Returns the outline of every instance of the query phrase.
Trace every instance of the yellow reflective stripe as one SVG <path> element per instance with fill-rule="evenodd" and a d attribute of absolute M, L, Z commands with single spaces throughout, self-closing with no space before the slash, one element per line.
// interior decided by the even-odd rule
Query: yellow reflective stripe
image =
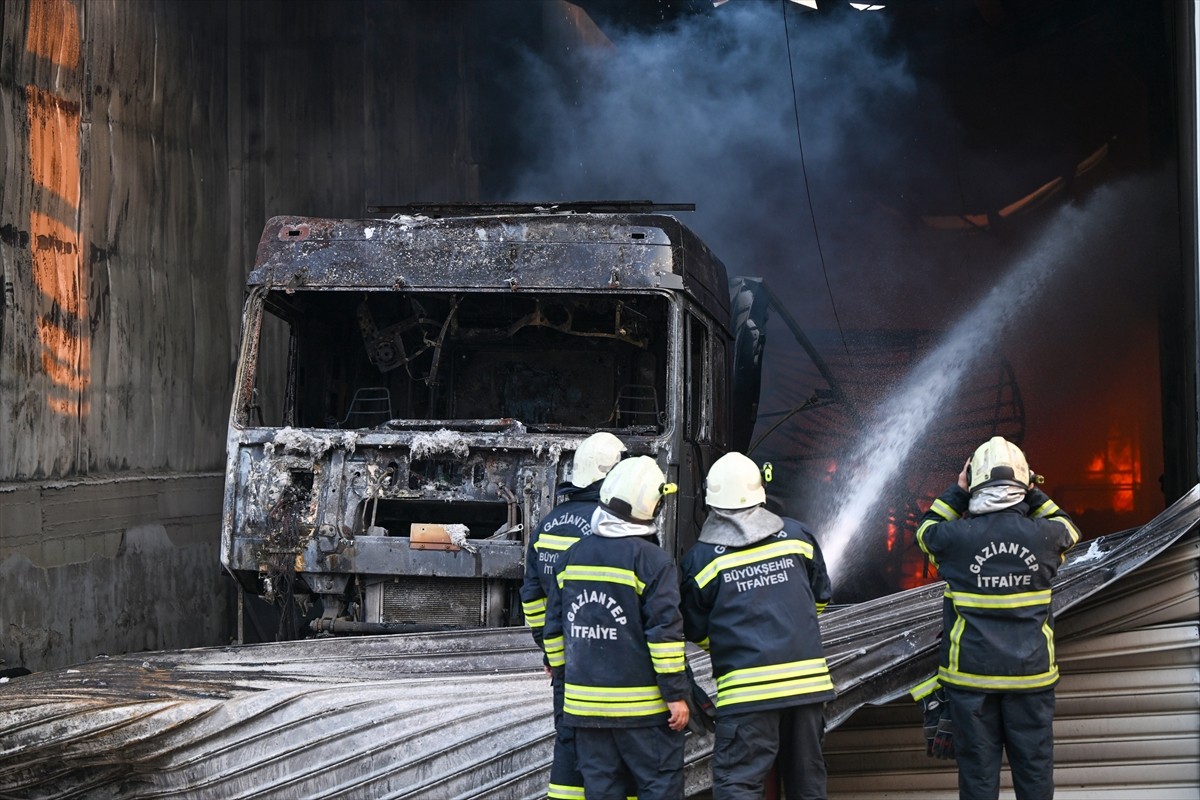
<path fill-rule="evenodd" d="M 826 673 L 802 679 L 798 679 L 724 689 L 718 688 L 717 708 L 741 703 L 789 697 L 798 695 L 835 690 L 830 676 Z"/>
<path fill-rule="evenodd" d="M 944 594 L 957 607 L 984 608 L 1012 608 L 1044 605 L 1048 605 L 1051 601 L 1051 589 L 1029 592 L 991 595 L 960 592 L 953 592 L 947 589 Z"/>
<path fill-rule="evenodd" d="M 567 683 L 564 688 L 564 711 L 579 716 L 612 717 L 621 716 L 645 716 L 667 711 L 667 706 L 657 686 L 613 687 L 590 686 Z"/>
<path fill-rule="evenodd" d="M 940 522 L 937 520 L 930 519 L 925 521 L 920 525 L 916 534 L 916 540 L 919 547 L 928 557 L 932 565 L 936 567 L 937 565 L 936 559 L 933 554 L 929 552 L 924 541 L 924 536 L 927 530 L 934 525 Z"/>
<path fill-rule="evenodd" d="M 527 616 L 532 614 L 543 613 L 547 610 L 547 598 L 542 598 L 523 602 L 522 607 L 524 612 Z"/>
<path fill-rule="evenodd" d="M 564 689 L 564 696 L 579 699 L 625 699 L 640 700 L 656 698 L 661 698 L 661 694 L 657 685 L 618 687 L 594 686 L 566 683 Z"/>
<path fill-rule="evenodd" d="M 657 674 L 665 674 L 681 672 L 685 669 L 685 644 L 681 642 L 668 642 L 662 643 L 648 642 L 653 667 Z"/>
<path fill-rule="evenodd" d="M 652 657 L 665 657 L 678 655 L 682 656 L 685 651 L 685 643 L 681 641 L 679 642 L 648 642 L 648 646 Z"/>
<path fill-rule="evenodd" d="M 829 673 L 826 661 L 824 657 L 772 665 L 734 670 L 718 678 L 717 683 L 718 691 L 723 687 L 730 688 L 741 685 L 809 676 L 820 673 Z"/>
<path fill-rule="evenodd" d="M 1042 626 L 1043 634 L 1047 641 L 1048 663 L 1052 665 L 1056 664 L 1055 653 L 1055 646 L 1054 633 L 1047 620 Z"/>
<path fill-rule="evenodd" d="M 564 699 L 564 712 L 577 716 L 604 717 L 649 716 L 669 711 L 668 707 L 664 700 L 642 702 L 622 701 L 617 701 L 609 703 L 597 702 L 586 702 L 569 699 Z"/>
<path fill-rule="evenodd" d="M 561 635 L 553 638 L 543 639 L 543 645 L 547 659 L 552 667 L 556 667 L 565 665 L 565 650 L 564 639 Z"/>
<path fill-rule="evenodd" d="M 956 620 L 951 629 L 950 635 L 949 662 L 951 670 L 957 671 L 959 666 L 959 659 L 961 648 L 961 637 L 965 628 L 965 620 L 955 607 Z"/>
<path fill-rule="evenodd" d="M 942 520 L 931 519 L 925 520 L 919 527 L 916 534 L 916 541 L 921 550 L 927 554 L 932 565 L 937 566 L 936 558 L 928 550 L 924 540 L 925 535 L 928 529 L 942 521 L 959 519 L 961 515 L 951 506 L 939 498 L 934 500 L 930 507 L 930 511 L 940 516 Z"/>
<path fill-rule="evenodd" d="M 694 580 L 701 589 L 711 582 L 723 569 L 730 569 L 770 560 L 785 555 L 798 555 L 809 559 L 813 559 L 813 549 L 810 543 L 797 540 L 782 540 L 763 546 L 756 547 L 751 550 L 723 555 L 716 558 L 697 574 Z"/>
<path fill-rule="evenodd" d="M 1052 500 L 1047 498 L 1046 502 L 1030 512 L 1030 517 L 1040 518 L 1050 516 L 1060 512 L 1060 507 Z"/>
<path fill-rule="evenodd" d="M 670 674 L 684 671 L 686 663 L 684 656 L 679 657 L 661 658 L 652 657 L 652 664 L 656 674 Z"/>
<path fill-rule="evenodd" d="M 1056 665 L 1046 672 L 1025 676 L 997 676 L 966 673 L 945 667 L 939 668 L 939 678 L 942 683 L 976 689 L 1008 690 L 1045 688 L 1055 683 L 1060 675 Z"/>
<path fill-rule="evenodd" d="M 1051 521 L 1059 523 L 1066 527 L 1072 540 L 1072 545 L 1077 544 L 1081 536 L 1080 531 L 1066 518 L 1061 516 L 1052 518 Z"/>
<path fill-rule="evenodd" d="M 940 498 L 936 498 L 931 505 L 930 510 L 947 520 L 959 519 L 961 515 L 951 506 Z"/>
<path fill-rule="evenodd" d="M 526 623 L 530 628 L 539 628 L 544 627 L 545 621 L 545 614 L 547 607 L 547 602 L 545 598 L 541 598 L 536 600 L 528 601 L 522 603 L 522 607 Z"/>
<path fill-rule="evenodd" d="M 1080 531 L 1069 519 L 1064 516 L 1055 516 L 1062 514 L 1061 508 L 1053 501 L 1047 498 L 1046 502 L 1037 508 L 1031 511 L 1030 516 L 1036 518 L 1043 518 L 1050 517 L 1052 522 L 1057 522 L 1063 525 L 1067 528 L 1072 540 L 1072 544 L 1077 544 L 1081 536 Z"/>
<path fill-rule="evenodd" d="M 564 587 L 565 583 L 572 580 L 605 582 L 625 585 L 634 588 L 639 597 L 643 592 L 645 585 L 633 571 L 614 567 L 575 565 L 569 565 L 559 573 L 557 580 L 560 589 Z"/>
<path fill-rule="evenodd" d="M 909 693 L 914 701 L 918 701 L 931 694 L 939 688 L 940 684 L 937 675 L 934 675 L 910 689 Z"/>
<path fill-rule="evenodd" d="M 821 602 L 816 602 L 816 610 L 818 615 L 824 612 L 827 606 L 827 603 Z"/>
<path fill-rule="evenodd" d="M 710 648 L 710 638 L 706 636 L 700 641 L 695 644 L 707 652 Z"/>
<path fill-rule="evenodd" d="M 551 800 L 585 800 L 584 787 L 560 784 L 549 783 L 547 795 Z"/>
<path fill-rule="evenodd" d="M 578 537 L 561 536 L 549 534 L 541 534 L 534 545 L 534 550 L 547 550 L 562 551 L 567 549 L 579 541 Z"/>

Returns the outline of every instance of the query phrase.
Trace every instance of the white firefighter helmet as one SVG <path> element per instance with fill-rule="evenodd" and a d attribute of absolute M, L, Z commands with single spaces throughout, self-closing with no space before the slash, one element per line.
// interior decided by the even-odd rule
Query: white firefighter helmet
<path fill-rule="evenodd" d="M 626 447 L 617 437 L 610 433 L 601 431 L 593 434 L 582 441 L 575 453 L 573 459 L 571 483 L 580 488 L 584 488 L 602 479 L 621 459 Z"/>
<path fill-rule="evenodd" d="M 1010 485 L 1028 489 L 1031 481 L 1031 473 L 1025 456 L 1021 449 L 1001 436 L 994 436 L 976 449 L 970 460 L 967 475 L 968 486 L 971 493 L 985 486 L 998 485 Z"/>
<path fill-rule="evenodd" d="M 761 470 L 757 464 L 745 455 L 737 452 L 730 452 L 715 461 L 707 474 L 705 485 L 705 502 L 710 508 L 731 509 L 741 509 L 753 507 L 764 503 L 766 499 Z"/>
<path fill-rule="evenodd" d="M 676 485 L 666 482 L 664 474 L 652 457 L 638 456 L 623 460 L 610 470 L 600 487 L 600 504 L 615 515 L 628 521 L 646 524 L 653 520 L 661 505 L 664 496 L 678 491 Z"/>

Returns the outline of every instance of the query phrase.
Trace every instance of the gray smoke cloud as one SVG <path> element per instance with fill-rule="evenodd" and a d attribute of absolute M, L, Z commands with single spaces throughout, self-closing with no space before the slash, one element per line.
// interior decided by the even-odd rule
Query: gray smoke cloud
<path fill-rule="evenodd" d="M 1022 324 L 998 325 L 971 356 L 1003 356 L 1010 362 L 1024 399 L 1030 444 L 1037 452 L 1085 453 L 1103 433 L 1065 427 L 1105 402 L 1106 366 L 1133 357 L 1127 331 L 1144 328 L 1158 311 L 1161 271 L 1179 257 L 1171 170 L 1113 184 L 1120 167 L 1106 164 L 1034 213 L 998 222 L 994 212 L 1059 175 L 1066 175 L 1125 118 L 1118 102 L 1105 99 L 1106 123 L 1076 130 L 1073 114 L 1005 114 L 1007 108 L 990 109 L 987 129 L 961 125 L 943 105 L 943 90 L 908 60 L 884 13 L 809 14 L 788 3 L 742 0 L 651 33 L 606 31 L 614 47 L 572 52 L 563 60 L 524 59 L 521 117 L 523 162 L 507 195 L 512 200 L 644 199 L 696 203 L 697 211 L 680 215 L 727 264 L 730 274 L 763 276 L 827 357 L 839 362 L 839 381 L 859 387 L 858 408 L 865 421 L 885 420 L 903 374 L 886 381 L 867 362 L 854 363 L 854 334 L 875 331 L 950 331 L 973 324 L 967 312 L 1019 318 Z M 798 347 L 776 314 L 768 325 L 764 395 L 757 435 L 764 430 L 764 412 L 782 412 L 801 403 L 813 387 L 795 381 Z M 834 501 L 846 492 L 844 477 L 825 482 L 797 465 L 787 492 L 796 515 L 833 527 Z M 906 470 L 944 488 L 975 444 L 972 429 L 942 463 L 925 452 L 906 461 Z M 1080 93 L 1065 77 L 1038 72 L 1034 84 L 1000 84 L 1013 96 L 1038 95 L 1041 83 L 1054 84 L 1031 108 L 1054 110 L 1061 97 Z M 994 214 L 988 233 L 971 235 L 934 230 L 918 221 L 921 215 Z M 753 457 L 807 458 L 785 425 Z M 908 502 L 919 496 L 914 487 L 898 479 L 873 493 Z M 848 435 L 840 452 L 824 454 L 846 467 L 861 444 Z M 1007 295 L 988 305 L 987 294 L 1003 282 Z M 1022 126 L 1037 128 L 1036 143 L 1021 137 Z M 866 524 L 875 535 L 882 526 L 874 513 Z M 952 408 L 929 407 L 929 416 L 948 415 Z M 945 337 L 937 333 L 926 340 L 932 349 Z M 834 422 L 853 429 L 857 420 L 847 417 Z M 1107 187 L 1089 199 L 1087 185 Z"/>
<path fill-rule="evenodd" d="M 825 262 L 838 302 L 868 301 L 888 290 L 877 283 L 871 298 L 850 293 L 867 270 L 851 259 L 864 230 L 871 231 L 881 195 L 899 201 L 899 172 L 927 170 L 920 142 L 928 115 L 912 113 L 921 95 L 901 56 L 887 49 L 887 16 L 853 12 L 828 18 L 806 12 L 787 2 L 737 2 L 652 33 L 610 33 L 614 47 L 573 53 L 564 65 L 528 58 L 521 116 L 526 164 L 509 195 L 524 200 L 631 199 L 696 203 L 697 211 L 682 217 L 726 261 L 731 274 L 764 275 L 794 306 L 793 313 L 823 327 L 834 325 L 805 185 L 806 172 Z M 937 118 L 936 106 L 927 96 L 919 101 Z M 882 245 L 887 234 L 875 231 Z"/>

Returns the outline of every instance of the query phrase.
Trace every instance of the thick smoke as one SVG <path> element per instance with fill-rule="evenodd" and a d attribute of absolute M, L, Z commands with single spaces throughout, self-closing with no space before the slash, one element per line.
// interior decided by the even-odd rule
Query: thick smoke
<path fill-rule="evenodd" d="M 789 3 L 739 2 L 652 33 L 612 35 L 613 47 L 575 52 L 562 64 L 529 59 L 522 114 L 526 168 L 508 195 L 522 200 L 635 199 L 696 203 L 696 212 L 683 218 L 726 262 L 731 274 L 764 275 L 793 305 L 792 314 L 819 328 L 835 326 L 808 199 L 811 191 L 826 269 L 835 273 L 835 303 L 862 302 L 845 287 L 864 269 L 841 259 L 840 242 L 861 237 L 880 194 L 896 194 L 898 172 L 921 169 L 921 148 L 911 148 L 920 135 L 912 110 L 918 93 L 901 57 L 886 54 L 887 18 L 880 14 L 854 13 L 824 17 L 806 12 Z"/>
<path fill-rule="evenodd" d="M 1067 475 L 1104 434 L 1102 429 L 1079 429 L 1087 412 L 1118 418 L 1105 368 L 1135 355 L 1126 333 L 1154 318 L 1161 268 L 1178 255 L 1169 175 L 1110 185 L 1088 202 L 1083 179 L 1072 179 L 1071 205 L 1056 214 L 1044 209 L 997 224 L 995 211 L 1053 178 L 1037 160 L 1006 161 L 1031 147 L 1011 129 L 964 130 L 943 106 L 941 88 L 925 83 L 891 34 L 888 14 L 874 13 L 811 14 L 785 3 L 744 0 L 651 33 L 607 31 L 613 47 L 576 51 L 553 63 L 527 56 L 522 91 L 522 168 L 504 200 L 643 200 L 696 203 L 696 213 L 680 215 L 727 264 L 730 274 L 763 276 L 829 360 L 838 361 L 843 384 L 858 383 L 858 416 L 840 420 L 854 434 L 874 420 L 887 424 L 904 378 L 892 385 L 851 353 L 856 332 L 980 330 L 975 350 L 950 353 L 960 376 L 975 374 L 985 358 L 1006 358 L 1021 385 L 1035 466 Z M 872 452 L 869 433 L 858 441 L 848 434 L 837 452 L 820 454 L 839 464 L 841 475 L 826 483 L 796 468 L 791 511 L 838 537 L 835 554 L 854 542 L 860 526 L 883 529 L 878 495 L 846 501 L 855 452 Z M 785 386 L 779 377 L 804 358 L 781 320 L 774 314 L 768 326 L 763 413 L 797 406 L 817 385 Z M 888 470 L 924 475 L 943 489 L 969 453 L 963 441 L 943 453 L 927 448 L 911 457 L 903 440 L 890 451 Z M 1040 152 L 1070 151 L 1061 175 L 1099 145 L 1091 137 L 1121 117 L 1086 131 L 1055 127 L 1035 114 Z M 939 232 L 919 224 L 919 216 L 992 212 L 993 226 L 982 236 Z M 916 429 L 951 425 L 957 385 L 924 407 L 918 399 L 905 407 Z M 915 503 L 921 494 L 901 476 L 877 482 L 886 502 Z M 1037 94 L 1038 85 L 1008 85 L 1009 92 Z M 1060 80 L 1045 102 L 1073 90 Z M 790 446 L 786 426 L 769 440 Z M 880 531 L 874 530 L 868 552 L 879 550 Z M 952 346 L 938 334 L 927 349 Z M 774 457 L 804 459 L 810 454 L 786 452 Z M 1156 380 L 1154 365 L 1136 380 Z M 1089 177 L 1102 184 L 1104 167 Z"/>

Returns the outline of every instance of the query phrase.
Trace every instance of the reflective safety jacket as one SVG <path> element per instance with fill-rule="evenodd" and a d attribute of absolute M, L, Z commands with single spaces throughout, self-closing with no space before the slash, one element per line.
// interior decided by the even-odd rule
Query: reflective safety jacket
<path fill-rule="evenodd" d="M 591 534 L 590 520 L 599 502 L 599 489 L 601 480 L 585 488 L 578 488 L 568 484 L 566 489 L 559 492 L 560 497 L 566 498 L 542 522 L 532 536 L 527 547 L 524 580 L 520 590 L 524 617 L 539 648 L 543 648 L 543 629 L 548 595 L 555 580 L 555 569 L 562 554 L 582 537 Z"/>
<path fill-rule="evenodd" d="M 753 544 L 737 547 L 698 542 L 683 558 L 682 605 L 686 637 L 709 651 L 717 684 L 717 715 L 763 710 L 828 701 L 836 695 L 823 652 L 817 616 L 831 599 L 831 585 L 818 544 L 812 532 L 795 519 L 783 518 L 783 529 Z"/>
<path fill-rule="evenodd" d="M 664 550 L 643 537 L 609 538 L 591 534 L 581 539 L 561 557 L 556 588 L 550 594 L 544 631 L 545 650 L 556 679 L 564 682 L 564 723 L 577 727 L 644 727 L 666 723 L 669 714 L 666 702 L 684 699 L 691 691 L 685 672 L 685 645 L 679 605 L 678 572 Z"/>
<path fill-rule="evenodd" d="M 946 582 L 938 679 L 943 684 L 984 692 L 1042 690 L 1054 686 L 1059 676 L 1054 649 L 1051 584 L 1069 549 L 1080 539 L 1079 531 L 1068 516 L 1039 489 L 1030 489 L 1025 500 L 1009 508 L 976 516 L 965 516 L 971 496 L 956 484 L 934 501 L 918 528 L 917 541 Z"/>

